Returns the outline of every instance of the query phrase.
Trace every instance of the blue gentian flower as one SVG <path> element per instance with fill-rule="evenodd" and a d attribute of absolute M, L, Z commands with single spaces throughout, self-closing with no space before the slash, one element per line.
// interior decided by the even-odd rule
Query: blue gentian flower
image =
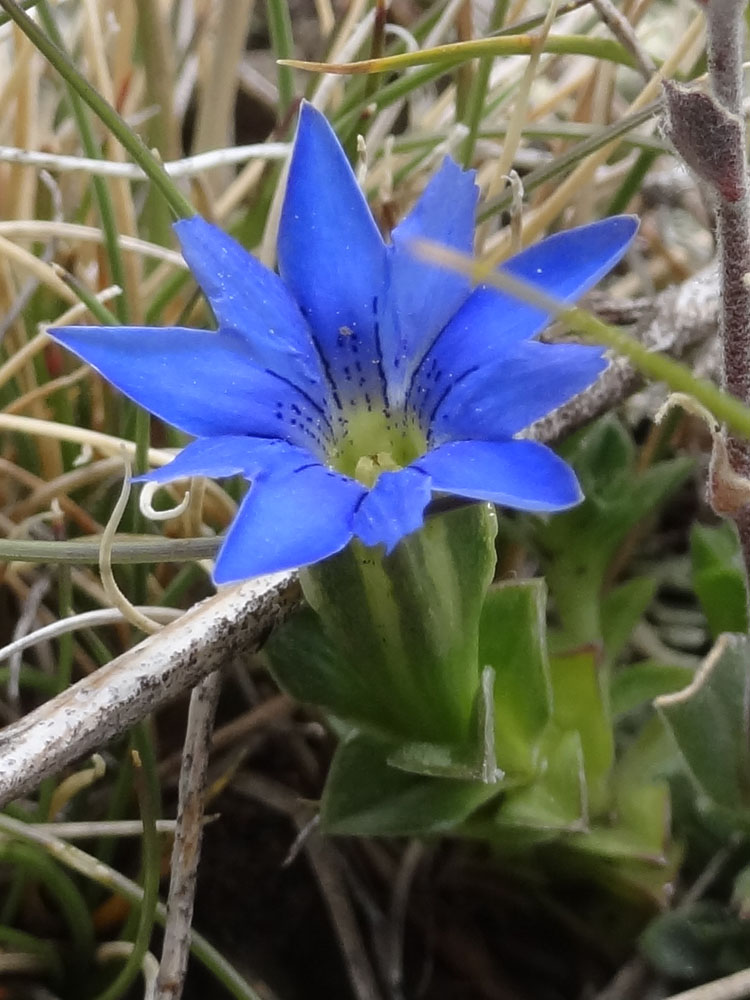
<path fill-rule="evenodd" d="M 513 436 L 591 384 L 607 365 L 600 349 L 591 346 L 542 344 L 531 340 L 550 319 L 541 310 L 414 257 L 410 244 L 426 238 L 470 254 L 478 192 L 473 175 L 447 158 L 407 217 L 383 240 L 340 145 L 324 117 L 307 104 L 302 109 L 291 161 L 278 241 L 279 276 L 268 269 L 224 233 L 197 215 L 174 225 L 185 258 L 214 312 L 219 330 L 67 327 L 49 332 L 142 407 L 196 438 L 168 465 L 142 477 L 158 484 L 189 476 L 243 476 L 252 483 L 217 557 L 214 574 L 217 584 L 316 562 L 339 551 L 356 535 L 366 546 L 384 545 L 387 551 L 421 525 L 432 494 L 446 493 L 530 511 L 557 511 L 578 503 L 582 496 L 573 471 L 546 446 Z M 506 271 L 563 300 L 573 300 L 605 275 L 623 255 L 637 228 L 632 217 L 617 217 L 551 236 L 503 265 Z"/>

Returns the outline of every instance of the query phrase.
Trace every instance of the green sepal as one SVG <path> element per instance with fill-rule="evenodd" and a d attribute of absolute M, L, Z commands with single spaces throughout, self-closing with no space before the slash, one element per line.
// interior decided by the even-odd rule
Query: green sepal
<path fill-rule="evenodd" d="M 304 607 L 286 623 L 273 632 L 264 648 L 272 675 L 282 689 L 299 701 L 323 707 L 343 719 L 352 719 L 369 694 L 365 680 L 358 671 L 347 669 L 325 634 L 319 617 L 310 608 Z M 377 705 L 373 705 L 373 717 L 378 718 Z"/>
<path fill-rule="evenodd" d="M 417 774 L 482 782 L 486 784 L 496 784 L 505 778 L 504 772 L 498 768 L 495 751 L 494 674 L 492 667 L 485 667 L 482 674 L 476 700 L 474 716 L 475 739 L 467 745 L 450 745 L 427 743 L 404 743 L 399 745 L 387 759 L 391 766 Z"/>
<path fill-rule="evenodd" d="M 576 731 L 548 733 L 542 751 L 545 766 L 533 782 L 506 795 L 496 815 L 496 822 L 501 827 L 525 827 L 543 833 L 585 830 L 588 825 L 588 812 L 583 749 L 580 734 Z"/>
<path fill-rule="evenodd" d="M 281 664 L 274 655 L 274 668 L 281 683 L 306 700 L 316 700 L 325 692 L 327 708 L 336 697 L 336 710 L 360 727 L 364 725 L 404 741 L 463 745 L 473 738 L 472 719 L 480 678 L 477 656 L 478 626 L 483 600 L 494 570 L 496 517 L 488 505 L 477 504 L 429 519 L 421 530 L 404 538 L 388 556 L 379 548 L 367 548 L 355 541 L 337 555 L 302 572 L 301 579 L 306 600 L 319 617 L 324 635 L 335 656 L 322 668 L 323 679 L 307 680 L 300 674 L 305 670 L 320 669 L 320 664 Z M 346 706 L 333 690 L 335 674 L 346 688 Z M 345 674 L 357 674 L 357 681 L 345 679 Z M 287 645 L 286 653 L 294 657 L 294 649 Z"/>

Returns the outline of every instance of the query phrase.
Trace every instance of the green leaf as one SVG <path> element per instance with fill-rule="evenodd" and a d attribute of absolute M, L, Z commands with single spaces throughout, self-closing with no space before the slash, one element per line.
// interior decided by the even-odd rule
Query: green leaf
<path fill-rule="evenodd" d="M 672 734 L 659 715 L 654 713 L 649 718 L 632 741 L 628 743 L 620 755 L 616 765 L 618 780 L 630 782 L 635 785 L 645 782 L 659 782 L 668 778 L 672 782 L 674 778 L 684 774 L 681 754 Z"/>
<path fill-rule="evenodd" d="M 716 526 L 695 525 L 691 532 L 691 554 L 693 570 L 693 581 L 696 593 L 707 618 L 712 637 L 716 639 L 723 632 L 748 632 L 747 600 L 744 571 L 735 526 L 728 521 Z"/>
<path fill-rule="evenodd" d="M 331 834 L 375 836 L 380 835 L 422 835 L 450 831 L 498 793 L 499 787 L 482 783 L 420 776 L 390 766 L 388 760 L 396 751 L 396 744 L 362 733 L 355 733 L 340 745 L 334 757 L 324 791 L 321 806 L 321 820 L 324 831 Z"/>
<path fill-rule="evenodd" d="M 640 621 L 653 598 L 656 588 L 656 580 L 649 577 L 639 577 L 630 580 L 610 591 L 603 599 L 601 605 L 601 624 L 605 655 L 608 662 L 612 663 L 627 645 L 635 625 Z"/>
<path fill-rule="evenodd" d="M 719 567 L 741 569 L 742 565 L 740 548 L 736 528 L 732 522 L 724 521 L 716 525 L 695 524 L 691 531 L 691 557 L 693 569 L 698 572 Z"/>
<path fill-rule="evenodd" d="M 598 675 L 595 650 L 585 649 L 563 656 L 552 657 L 550 662 L 553 696 L 553 720 L 562 731 L 570 730 L 579 732 L 583 757 L 583 762 L 589 805 L 592 814 L 598 813 L 608 800 L 607 782 L 614 757 L 614 744 L 611 723 L 602 698 Z"/>
<path fill-rule="evenodd" d="M 390 765 L 413 773 L 438 777 L 457 778 L 482 782 L 486 784 L 496 784 L 504 778 L 504 772 L 497 767 L 495 749 L 493 692 L 494 672 L 491 667 L 485 667 L 482 674 L 475 715 L 476 719 L 476 738 L 474 743 L 464 746 L 439 745 L 428 743 L 401 743 L 387 760 Z"/>
<path fill-rule="evenodd" d="M 496 821 L 502 827 L 527 827 L 540 831 L 570 831 L 586 829 L 588 824 L 588 814 L 582 743 L 580 733 L 572 731 L 563 733 L 550 732 L 545 742 L 544 757 L 546 765 L 534 782 L 518 790 L 508 792 L 497 814 Z"/>
<path fill-rule="evenodd" d="M 694 672 L 688 667 L 661 663 L 649 660 L 623 667 L 617 671 L 612 681 L 610 692 L 611 709 L 615 717 L 621 716 L 652 701 L 656 697 L 682 690 L 694 678 Z"/>
<path fill-rule="evenodd" d="M 750 646 L 747 636 L 726 634 L 721 636 L 690 685 L 677 693 L 658 698 L 655 704 L 674 736 L 688 770 L 701 789 L 717 804 L 736 810 L 747 810 L 750 805 L 750 747 L 748 743 L 748 707 L 750 696 Z"/>
<path fill-rule="evenodd" d="M 640 941 L 641 948 L 651 964 L 664 976 L 684 981 L 702 981 L 722 976 L 746 967 L 750 958 L 746 925 L 727 909 L 712 901 L 700 901 L 673 911 L 662 914 L 649 924 Z"/>
<path fill-rule="evenodd" d="M 610 858 L 625 858 L 665 865 L 670 825 L 670 794 L 667 782 L 631 784 L 621 783 L 615 791 L 611 825 L 597 825 L 585 833 L 574 837 L 571 841 L 578 849 Z"/>
<path fill-rule="evenodd" d="M 518 583 L 504 583 L 492 588 L 485 599 L 480 622 L 479 659 L 482 665 L 491 666 L 494 672 L 494 719 L 495 743 L 498 765 L 507 773 L 533 774 L 537 753 L 537 743 L 551 715 L 551 686 L 545 636 L 546 587 L 541 579 Z"/>

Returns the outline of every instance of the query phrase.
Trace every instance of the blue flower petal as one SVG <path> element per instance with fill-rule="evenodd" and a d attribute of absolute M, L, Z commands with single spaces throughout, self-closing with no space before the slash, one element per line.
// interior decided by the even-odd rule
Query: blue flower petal
<path fill-rule="evenodd" d="M 392 232 L 392 243 L 388 250 L 389 284 L 382 336 L 384 364 L 392 399 L 398 399 L 398 389 L 403 388 L 427 348 L 470 294 L 471 284 L 467 277 L 420 260 L 415 254 L 413 243 L 420 239 L 431 240 L 467 254 L 472 252 L 475 216 L 478 189 L 475 183 L 475 171 L 462 171 L 451 158 L 446 158 L 440 170 L 430 181 L 409 215 Z"/>
<path fill-rule="evenodd" d="M 388 554 L 401 539 L 422 526 L 424 511 L 431 497 L 431 482 L 429 476 L 414 467 L 396 471 L 385 471 L 381 473 L 372 490 L 365 496 L 354 517 L 353 530 L 365 545 L 373 546 L 384 543 Z"/>
<path fill-rule="evenodd" d="M 448 440 L 483 438 L 489 440 L 507 439 L 567 401 L 593 383 L 608 366 L 600 348 L 573 344 L 545 344 L 531 341 L 517 344 L 512 353 L 494 364 L 474 369 L 446 383 L 447 388 L 433 412 L 424 416 L 431 442 L 438 444 Z"/>
<path fill-rule="evenodd" d="M 303 104 L 290 165 L 287 190 L 280 222 L 278 250 L 280 272 L 311 327 L 338 403 L 346 405 L 366 390 L 385 396 L 385 382 L 382 369 L 377 312 L 385 292 L 386 248 L 343 151 L 325 118 L 309 104 Z"/>
<path fill-rule="evenodd" d="M 314 563 L 341 550 L 352 537 L 352 515 L 364 492 L 361 485 L 318 464 L 289 468 L 284 471 L 277 467 L 270 475 L 259 473 L 247 494 L 221 548 L 214 570 L 214 579 L 217 584 L 225 583 Z"/>
<path fill-rule="evenodd" d="M 479 286 L 451 320 L 426 354 L 412 385 L 411 400 L 414 405 L 427 406 L 434 403 L 443 390 L 435 373 L 461 373 L 478 365 L 484 365 L 502 358 L 520 342 L 536 335 L 549 321 L 549 314 L 520 300 L 485 286 Z M 507 262 L 501 270 L 538 286 L 547 293 L 563 301 L 573 301 L 596 284 L 622 257 L 637 231 L 637 220 L 629 216 L 616 216 L 588 225 L 556 234 L 527 249 Z M 416 399 L 417 385 L 422 398 Z"/>
<path fill-rule="evenodd" d="M 432 476 L 432 490 L 490 502 L 517 509 L 542 512 L 565 509 L 580 502 L 582 495 L 575 475 L 569 466 L 545 446 L 532 441 L 515 440 L 501 442 L 479 441 L 459 441 L 443 445 L 419 458 L 413 465 Z"/>
<path fill-rule="evenodd" d="M 252 479 L 261 473 L 293 461 L 296 467 L 316 461 L 316 457 L 306 450 L 289 444 L 283 440 L 232 435 L 199 439 L 190 443 L 167 465 L 150 471 L 142 476 L 133 478 L 135 482 L 142 481 L 165 483 L 194 476 L 205 476 L 211 478 L 222 478 L 239 475 Z"/>
<path fill-rule="evenodd" d="M 308 391 L 319 392 L 323 378 L 319 357 L 312 341 L 308 327 L 297 305 L 282 280 L 225 233 L 197 215 L 174 224 L 184 257 L 210 304 L 222 332 L 231 333 L 241 338 L 247 345 L 254 360 L 263 367 L 268 367 Z"/>
<path fill-rule="evenodd" d="M 133 400 L 159 417 L 188 433 L 200 437 L 244 434 L 262 437 L 278 437 L 323 454 L 329 429 L 328 417 L 313 401 L 290 383 L 255 364 L 245 346 L 237 339 L 206 331 L 179 329 L 67 327 L 50 330 L 50 335 L 78 355 Z"/>

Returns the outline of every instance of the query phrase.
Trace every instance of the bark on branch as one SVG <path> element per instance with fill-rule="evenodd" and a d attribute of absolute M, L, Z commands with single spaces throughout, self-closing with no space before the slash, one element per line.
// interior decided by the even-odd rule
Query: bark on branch
<path fill-rule="evenodd" d="M 285 573 L 249 581 L 224 590 L 187 611 L 185 615 L 0 732 L 0 806 L 31 791 L 45 778 L 124 732 L 152 712 L 190 689 L 211 673 L 229 663 L 236 655 L 257 650 L 275 627 L 288 617 L 301 598 L 295 574 Z"/>

